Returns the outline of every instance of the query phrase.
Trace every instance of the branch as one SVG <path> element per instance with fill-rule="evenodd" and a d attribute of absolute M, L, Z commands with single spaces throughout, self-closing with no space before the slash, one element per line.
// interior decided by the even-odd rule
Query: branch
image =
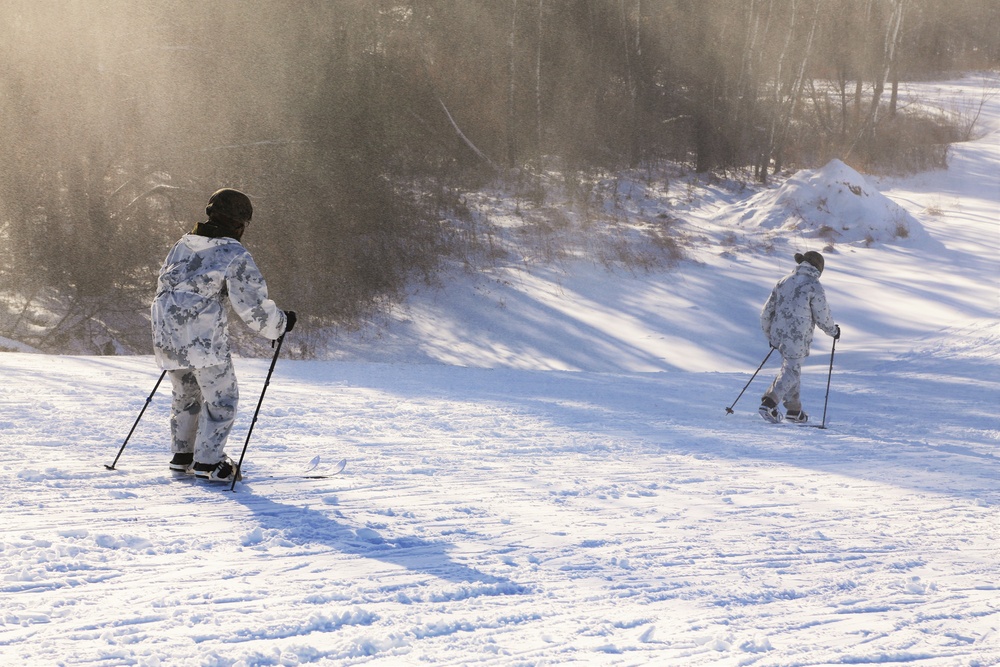
<path fill-rule="evenodd" d="M 476 155 L 487 163 L 498 172 L 502 170 L 487 156 L 474 145 L 465 135 L 455 121 L 449 111 L 444 102 L 438 96 L 438 100 L 450 123 L 460 138 Z"/>

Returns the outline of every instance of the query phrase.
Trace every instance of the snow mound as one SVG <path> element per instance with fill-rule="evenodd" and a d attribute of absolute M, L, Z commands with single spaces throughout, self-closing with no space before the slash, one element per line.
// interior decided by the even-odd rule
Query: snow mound
<path fill-rule="evenodd" d="M 0 336 L 0 352 L 9 351 L 27 353 L 38 353 L 38 350 L 28 345 L 16 340 Z"/>
<path fill-rule="evenodd" d="M 796 233 L 805 238 L 817 238 L 833 243 L 863 244 L 884 243 L 903 238 L 926 237 L 923 227 L 910 213 L 881 193 L 862 175 L 837 158 L 818 170 L 800 170 L 777 189 L 764 191 L 735 206 L 746 210 L 741 212 L 730 209 L 723 213 L 727 216 L 737 212 L 739 224 L 742 228 Z"/>

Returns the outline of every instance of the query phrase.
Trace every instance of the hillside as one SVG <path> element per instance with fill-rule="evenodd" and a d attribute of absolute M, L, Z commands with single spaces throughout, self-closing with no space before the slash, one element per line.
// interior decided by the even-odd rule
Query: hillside
<path fill-rule="evenodd" d="M 764 189 L 690 174 L 677 178 L 643 172 L 618 175 L 596 186 L 606 204 L 605 220 L 618 220 L 601 230 L 600 252 L 588 246 L 573 210 L 562 212 L 563 226 L 543 225 L 549 210 L 489 192 L 470 198 L 470 208 L 490 226 L 490 242 L 501 258 L 488 269 L 471 275 L 459 266 L 434 287 L 416 286 L 403 305 L 358 334 L 339 335 L 329 341 L 329 358 L 340 360 L 446 364 L 475 367 L 604 371 L 742 371 L 755 367 L 768 349 L 757 325 L 759 309 L 775 281 L 793 268 L 793 253 L 813 249 L 825 253 L 827 270 L 823 279 L 834 314 L 844 329 L 845 363 L 866 364 L 904 352 L 917 342 L 997 315 L 1000 287 L 996 214 L 1000 186 L 997 175 L 981 167 L 997 157 L 1000 122 L 997 100 L 992 98 L 978 119 L 979 140 L 950 147 L 949 169 L 903 178 L 866 178 L 838 160 L 822 168 L 794 173 Z M 959 82 L 911 84 L 906 94 L 921 101 L 933 100 L 956 116 L 976 102 L 984 87 L 976 76 Z M 667 247 L 649 240 L 669 239 Z"/>

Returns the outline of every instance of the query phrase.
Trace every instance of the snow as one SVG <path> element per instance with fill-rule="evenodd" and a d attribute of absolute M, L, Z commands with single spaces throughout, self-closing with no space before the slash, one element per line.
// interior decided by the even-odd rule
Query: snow
<path fill-rule="evenodd" d="M 338 352 L 322 362 L 279 359 L 248 448 L 244 480 L 235 490 L 169 474 L 166 388 L 155 394 L 114 471 L 106 471 L 159 376 L 149 357 L 62 357 L 10 352 L 0 354 L 0 508 L 0 663 L 15 665 L 834 665 L 986 666 L 1000 664 L 1000 564 L 997 560 L 1000 367 L 1000 175 L 1000 100 L 988 101 L 976 140 L 951 148 L 949 170 L 896 179 L 867 179 L 836 163 L 758 189 L 706 182 L 653 183 L 638 176 L 613 185 L 629 229 L 663 223 L 684 239 L 685 257 L 662 271 L 595 262 L 573 248 L 551 263 L 523 261 L 540 248 L 517 236 L 515 215 L 502 262 L 483 275 L 456 273 L 438 289 L 420 288 L 380 326 L 338 340 Z M 756 320 L 771 285 L 793 267 L 793 253 L 821 249 L 828 260 L 823 280 L 835 318 L 844 329 L 829 377 L 830 339 L 819 333 L 804 372 L 803 397 L 814 421 L 821 421 L 829 376 L 828 429 L 765 425 L 753 408 L 776 366 L 772 359 L 733 410 L 726 412 L 768 350 Z M 244 405 L 228 451 L 238 457 L 268 368 L 268 359 L 237 359 Z M 814 234 L 830 220 L 806 214 L 782 223 L 775 210 L 793 200 L 803 212 L 826 187 L 829 214 L 852 234 L 833 243 Z M 913 84 L 907 94 L 947 105 L 978 92 L 975 81 Z M 472 206 L 499 212 L 511 203 L 484 196 Z M 332 471 L 344 457 L 348 468 L 326 480 L 298 476 Z M 893 234 L 899 210 L 906 212 L 909 235 Z"/>
<path fill-rule="evenodd" d="M 804 238 L 825 240 L 830 243 L 862 243 L 869 244 L 916 236 L 925 237 L 921 224 L 900 205 L 881 193 L 863 176 L 840 160 L 834 159 L 821 169 L 800 171 L 787 180 L 776 190 L 763 192 L 732 207 L 721 214 L 724 219 L 736 218 L 741 226 L 769 230 L 779 229 L 783 232 L 797 232 Z"/>

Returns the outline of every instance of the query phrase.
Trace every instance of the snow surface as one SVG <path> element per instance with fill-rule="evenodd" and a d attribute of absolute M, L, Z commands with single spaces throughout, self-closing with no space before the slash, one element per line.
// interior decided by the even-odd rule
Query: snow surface
<path fill-rule="evenodd" d="M 115 471 L 106 471 L 159 376 L 150 357 L 65 357 L 0 353 L 0 665 L 1000 665 L 1000 99 L 985 106 L 979 138 L 950 150 L 950 169 L 903 179 L 863 180 L 866 196 L 827 197 L 825 215 L 799 215 L 792 224 L 746 224 L 754 215 L 772 215 L 778 199 L 816 208 L 816 190 L 856 178 L 842 163 L 796 175 L 765 190 L 738 190 L 731 183 L 658 183 L 638 177 L 615 185 L 614 207 L 632 226 L 666 224 L 685 240 L 686 257 L 667 271 L 619 266 L 567 253 L 555 262 L 526 261 L 539 246 L 503 238 L 509 259 L 482 276 L 457 273 L 440 288 L 419 290 L 381 326 L 340 340 L 340 351 L 326 362 L 279 360 L 246 456 L 246 480 L 235 489 L 174 477 L 168 471 L 167 390 L 153 397 Z M 843 335 L 829 377 L 830 339 L 819 333 L 804 373 L 804 402 L 821 422 L 827 378 L 831 378 L 826 429 L 766 425 L 753 409 L 776 364 L 772 360 L 736 406 L 725 414 L 768 350 L 758 328 L 758 311 L 774 282 L 792 268 L 792 254 L 830 242 L 814 234 L 832 219 L 853 229 L 870 226 L 831 247 L 823 280 Z M 269 360 L 237 359 L 244 406 L 229 451 L 238 457 Z M 946 105 L 981 95 L 979 79 L 910 86 L 923 102 Z M 297 476 L 331 469 L 347 457 L 347 469 L 339 475 L 310 481 Z M 470 203 L 498 215 L 512 203 L 486 197 Z M 910 234 L 895 235 L 898 210 L 906 212 Z M 771 202 L 771 211 L 754 211 L 747 201 Z"/>

